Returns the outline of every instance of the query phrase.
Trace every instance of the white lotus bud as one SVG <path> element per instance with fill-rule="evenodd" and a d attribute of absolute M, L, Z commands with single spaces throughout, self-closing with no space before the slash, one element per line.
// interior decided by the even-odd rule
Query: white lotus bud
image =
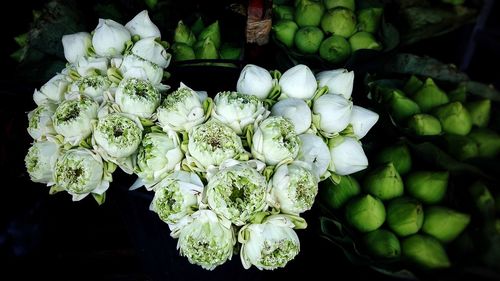
<path fill-rule="evenodd" d="M 266 98 L 272 90 L 273 86 L 273 80 L 269 72 L 265 69 L 256 65 L 251 64 L 247 64 L 243 69 L 240 74 L 239 78 L 237 82 L 237 91 L 243 94 L 256 96 L 262 100 Z"/>
<path fill-rule="evenodd" d="M 79 58 L 87 56 L 89 48 L 91 48 L 92 44 L 91 35 L 86 32 L 80 32 L 72 34 L 64 35 L 62 38 L 62 42 L 64 50 L 64 55 L 66 59 L 69 63 L 75 63 Z"/>
<path fill-rule="evenodd" d="M 127 42 L 131 40 L 131 36 L 129 31 L 122 25 L 110 19 L 99 19 L 99 23 L 94 31 L 92 42 L 96 54 L 106 57 L 120 56 L 124 50 Z"/>
<path fill-rule="evenodd" d="M 337 70 L 324 71 L 317 74 L 316 77 L 320 87 L 328 86 L 328 94 L 336 94 L 344 96 L 345 99 L 350 99 L 353 90 L 354 78 L 354 71 L 349 71 L 345 69 L 335 69 Z"/>
<path fill-rule="evenodd" d="M 287 97 L 292 98 L 305 99 L 303 100 L 311 99 L 314 95 L 317 89 L 317 82 L 315 77 L 311 70 L 305 65 L 299 64 L 287 70 L 281 77 L 279 81 L 279 85 L 281 86 L 281 93 L 280 100 Z"/>
<path fill-rule="evenodd" d="M 279 101 L 272 107 L 271 112 L 272 116 L 282 116 L 291 121 L 294 127 L 296 134 L 301 134 L 305 132 L 310 128 L 312 120 L 312 114 L 310 108 L 304 100 L 295 98 L 288 98 L 283 100 Z"/>

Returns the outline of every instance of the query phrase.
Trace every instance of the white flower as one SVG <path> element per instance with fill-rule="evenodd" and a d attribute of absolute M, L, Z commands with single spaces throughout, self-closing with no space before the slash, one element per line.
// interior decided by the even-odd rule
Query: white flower
<path fill-rule="evenodd" d="M 167 68 L 170 62 L 171 56 L 160 43 L 157 42 L 154 37 L 150 37 L 142 39 L 135 43 L 132 49 L 132 53 L 141 58 L 157 65 L 162 68 Z"/>
<path fill-rule="evenodd" d="M 237 134 L 241 135 L 245 127 L 253 123 L 257 120 L 261 120 L 267 116 L 268 112 L 265 108 L 261 100 L 254 96 L 247 95 L 236 92 L 219 92 L 214 99 L 214 106 L 212 110 L 212 117 L 233 129 Z"/>
<path fill-rule="evenodd" d="M 287 70 L 281 77 L 279 81 L 279 85 L 281 86 L 281 94 L 280 99 L 289 97 L 307 100 L 313 97 L 317 88 L 317 83 L 313 73 L 306 65 L 299 64 Z"/>
<path fill-rule="evenodd" d="M 320 131 L 324 136 L 329 137 L 341 132 L 343 130 L 348 126 L 351 119 L 351 114 L 353 103 L 340 95 L 332 94 L 326 94 L 316 99 L 313 105 L 313 123 Z"/>
<path fill-rule="evenodd" d="M 76 145 L 91 134 L 92 130 L 92 121 L 97 119 L 97 112 L 99 105 L 89 97 L 82 95 L 73 99 L 67 100 L 61 103 L 56 110 L 53 116 L 53 124 L 56 132 L 64 137 L 66 142 L 70 143 L 72 145 Z"/>
<path fill-rule="evenodd" d="M 58 106 L 52 103 L 51 103 L 47 103 L 38 106 L 37 108 L 28 113 L 28 126 L 27 130 L 31 137 L 36 140 L 40 140 L 44 139 L 48 135 L 55 135 L 57 134 L 53 126 L 52 117 L 54 113 Z"/>
<path fill-rule="evenodd" d="M 149 119 L 160 104 L 161 96 L 159 92 L 151 83 L 146 80 L 141 80 L 134 78 L 125 78 L 120 83 L 117 88 L 115 95 L 115 101 L 120 107 L 123 112 L 132 114 L 142 118 Z"/>
<path fill-rule="evenodd" d="M 135 16 L 132 20 L 128 22 L 125 26 L 133 36 L 138 34 L 141 38 L 154 37 L 160 37 L 161 35 L 159 28 L 150 20 L 147 10 L 143 10 Z"/>
<path fill-rule="evenodd" d="M 36 104 L 38 105 L 50 102 L 53 103 L 59 103 L 64 100 L 64 95 L 68 89 L 69 82 L 67 76 L 63 74 L 57 74 L 42 86 L 39 91 L 37 90 L 34 91 L 33 98 Z"/>
<path fill-rule="evenodd" d="M 328 86 L 328 94 L 333 94 L 342 95 L 345 99 L 350 99 L 353 90 L 354 76 L 354 71 L 349 71 L 345 69 L 337 69 L 335 70 L 325 71 L 321 72 L 316 75 L 316 79 L 317 79 L 320 87 Z"/>
<path fill-rule="evenodd" d="M 312 114 L 310 108 L 304 100 L 295 98 L 288 98 L 283 100 L 279 101 L 273 106 L 271 110 L 271 114 L 275 116 L 282 116 L 288 119 L 294 126 L 296 134 L 301 134 L 305 132 L 310 128 L 312 120 Z"/>
<path fill-rule="evenodd" d="M 271 116 L 264 120 L 256 127 L 252 139 L 251 150 L 254 157 L 259 160 L 269 165 L 277 165 L 277 164 L 295 159 L 299 151 L 300 141 L 295 132 L 293 124 L 285 118 L 278 116 Z"/>
<path fill-rule="evenodd" d="M 313 204 L 318 191 L 318 181 L 316 176 L 312 172 L 309 165 L 304 162 L 298 162 L 296 161 L 289 164 L 280 165 L 275 171 L 271 183 L 271 204 L 283 213 L 293 214 L 297 214 L 297 215 L 310 209 Z"/>
<path fill-rule="evenodd" d="M 54 179 L 54 170 L 57 159 L 60 153 L 60 150 L 58 145 L 52 142 L 46 141 L 42 141 L 36 142 L 28 149 L 28 152 L 24 160 L 25 161 L 25 165 L 32 181 L 41 183 L 52 184 Z"/>
<path fill-rule="evenodd" d="M 227 219 L 219 218 L 213 211 L 207 210 L 199 210 L 188 218 L 192 221 L 180 231 L 177 247 L 180 250 L 180 254 L 187 257 L 190 263 L 200 265 L 203 269 L 211 270 L 231 259 L 233 252 L 233 247 L 236 242 L 235 235 L 230 223 Z"/>
<path fill-rule="evenodd" d="M 247 64 L 243 69 L 240 74 L 239 78 L 237 82 L 237 91 L 242 94 L 249 95 L 257 96 L 261 100 L 265 99 L 271 91 L 273 87 L 273 79 L 268 71 L 265 69 L 256 65 L 251 64 Z"/>
<path fill-rule="evenodd" d="M 98 55 L 106 57 L 120 56 L 124 50 L 126 45 L 126 42 L 131 40 L 131 36 L 128 30 L 122 25 L 110 19 L 99 19 L 98 25 L 94 31 L 92 42 L 95 51 Z"/>
<path fill-rule="evenodd" d="M 374 112 L 359 106 L 353 106 L 350 123 L 352 125 L 354 133 L 358 139 L 363 138 L 374 125 L 375 125 L 379 118 L 378 114 Z"/>
<path fill-rule="evenodd" d="M 262 224 L 249 224 L 240 229 L 238 236 L 238 241 L 242 244 L 240 256 L 244 269 L 248 269 L 253 265 L 259 269 L 272 270 L 278 268 L 283 267 L 299 253 L 300 249 L 300 242 L 298 237 L 293 229 L 294 224 L 287 216 L 281 215 L 273 215 L 266 218 Z"/>
<path fill-rule="evenodd" d="M 366 169 L 368 165 L 368 160 L 363 150 L 362 146 L 360 142 L 353 138 L 347 137 L 340 138 L 342 139 L 334 139 L 330 140 L 329 145 L 330 153 L 331 157 L 331 161 L 329 169 L 333 172 L 339 175 L 349 175 L 362 170 Z"/>
<path fill-rule="evenodd" d="M 108 189 L 111 178 L 110 174 L 105 169 L 104 164 L 100 156 L 87 149 L 82 148 L 70 149 L 58 159 L 56 163 L 54 176 L 56 186 L 65 190 L 73 196 L 73 201 L 79 201 L 91 193 L 101 195 Z"/>
<path fill-rule="evenodd" d="M 107 72 L 109 63 L 107 58 L 101 57 L 91 57 L 87 58 L 85 57 L 81 57 L 74 66 L 77 72 L 80 76 L 99 75 L 103 76 L 107 75 Z"/>
<path fill-rule="evenodd" d="M 143 80 L 147 80 L 151 82 L 155 86 L 161 83 L 163 76 L 163 69 L 160 67 L 135 55 L 128 55 L 124 57 L 124 58 L 119 68 L 123 75 L 123 78 L 135 78 Z"/>
<path fill-rule="evenodd" d="M 204 107 L 202 101 L 197 93 L 182 83 L 179 89 L 169 94 L 164 100 L 157 110 L 158 120 L 159 124 L 165 131 L 169 130 L 173 130 L 178 132 L 183 131 L 188 131 L 195 126 L 204 122 L 208 113 Z"/>
<path fill-rule="evenodd" d="M 322 139 L 322 138 L 313 134 L 303 134 L 299 136 L 301 143 L 300 148 L 297 159 L 298 160 L 308 163 L 311 166 L 313 174 L 315 174 L 317 178 L 321 179 L 327 171 L 331 161 L 331 158 L 328 146 Z"/>
<path fill-rule="evenodd" d="M 140 177 L 140 182 L 148 188 L 160 181 L 168 172 L 179 166 L 184 156 L 180 146 L 179 138 L 175 132 L 169 132 L 168 134 L 161 132 L 152 132 L 145 135 L 139 148 L 137 156 L 137 165 L 134 172 Z"/>
<path fill-rule="evenodd" d="M 92 45 L 91 35 L 86 32 L 80 32 L 72 34 L 64 35 L 62 38 L 62 42 L 64 50 L 64 55 L 66 59 L 69 63 L 75 63 L 79 58 L 84 57 L 88 54 L 88 50 Z"/>
<path fill-rule="evenodd" d="M 238 164 L 219 170 L 213 177 L 209 179 L 206 190 L 206 194 L 209 206 L 216 213 L 229 220 L 237 226 L 243 225 L 251 219 L 257 212 L 264 211 L 267 207 L 266 199 L 267 191 L 267 183 L 266 178 L 255 169 L 246 163 L 236 163 Z"/>
<path fill-rule="evenodd" d="M 78 92 L 86 95 L 90 97 L 97 102 L 100 103 L 104 100 L 104 93 L 109 89 L 112 83 L 106 76 L 92 75 L 94 76 L 85 76 L 80 78 L 72 83 L 70 87 L 70 95 L 73 92 Z"/>

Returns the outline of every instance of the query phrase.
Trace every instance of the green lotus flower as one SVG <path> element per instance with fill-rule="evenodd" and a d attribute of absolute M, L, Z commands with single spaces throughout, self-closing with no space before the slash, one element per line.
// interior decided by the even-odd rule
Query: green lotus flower
<path fill-rule="evenodd" d="M 177 61 L 194 60 L 196 57 L 193 48 L 186 44 L 182 43 L 174 43 L 172 46 L 173 56 L 175 61 Z"/>
<path fill-rule="evenodd" d="M 299 0 L 296 6 L 295 13 L 295 21 L 300 27 L 313 26 L 319 26 L 322 17 L 325 9 L 323 4 L 321 1 L 305 0 Z"/>
<path fill-rule="evenodd" d="M 381 164 L 392 162 L 395 168 L 400 175 L 404 175 L 410 171 L 412 166 L 412 159 L 410 151 L 407 145 L 403 143 L 399 143 L 385 148 L 380 151 L 376 158 L 376 163 Z"/>
<path fill-rule="evenodd" d="M 500 135 L 493 131 L 485 128 L 477 129 L 472 130 L 468 137 L 472 139 L 477 143 L 478 147 L 478 155 L 481 157 L 485 157 L 492 158 L 496 156 L 500 151 Z"/>
<path fill-rule="evenodd" d="M 388 230 L 382 229 L 378 229 L 364 235 L 363 239 L 365 246 L 370 254 L 376 257 L 389 259 L 392 258 L 398 258 L 401 253 L 401 248 L 400 243 L 398 239 L 395 234 Z"/>
<path fill-rule="evenodd" d="M 383 12 L 383 8 L 375 7 L 371 8 L 368 8 L 359 10 L 357 13 L 358 28 L 360 31 L 371 32 L 369 33 L 374 33 L 378 30 Z"/>
<path fill-rule="evenodd" d="M 203 41 L 199 41 L 194 45 L 194 49 L 195 55 L 197 59 L 218 59 L 219 57 L 218 51 L 217 47 L 210 37 L 206 37 Z"/>
<path fill-rule="evenodd" d="M 297 31 L 299 28 L 297 24 L 292 20 L 288 19 L 288 20 L 283 19 L 274 24 L 272 28 L 277 40 L 281 42 L 290 49 L 293 46 L 294 42 L 295 35 Z"/>
<path fill-rule="evenodd" d="M 409 129 L 416 135 L 424 136 L 428 136 L 437 135 L 441 134 L 442 130 L 441 124 L 438 119 L 431 115 L 425 114 L 415 114 L 409 119 L 408 124 Z"/>
<path fill-rule="evenodd" d="M 477 143 L 471 138 L 467 136 L 454 135 L 446 134 L 444 138 L 447 144 L 447 148 L 449 153 L 459 160 L 464 160 L 472 158 L 477 157 L 479 153 L 479 149 Z"/>
<path fill-rule="evenodd" d="M 424 84 L 413 96 L 413 100 L 418 104 L 420 108 L 423 112 L 427 112 L 441 105 L 448 104 L 449 100 L 445 92 L 440 89 L 434 82 L 431 78 L 427 78 Z"/>
<path fill-rule="evenodd" d="M 321 20 L 321 26 L 324 32 L 331 34 L 341 36 L 347 38 L 354 34 L 357 29 L 356 24 L 357 26 L 356 16 L 352 10 L 345 8 L 339 7 L 327 11 Z"/>
<path fill-rule="evenodd" d="M 384 222 L 386 217 L 386 213 L 385 208 L 382 202 L 378 199 L 368 194 L 352 199 L 346 206 L 346 218 L 349 223 L 358 230 L 362 232 L 368 232 L 373 231 L 379 228 Z"/>
<path fill-rule="evenodd" d="M 295 45 L 300 52 L 307 54 L 312 54 L 316 53 L 319 49 L 324 37 L 324 35 L 320 28 L 313 26 L 307 26 L 301 28 L 296 32 L 294 40 Z"/>
<path fill-rule="evenodd" d="M 363 186 L 367 192 L 383 200 L 389 200 L 401 196 L 403 193 L 403 182 L 399 174 L 395 168 L 392 162 L 390 162 L 371 171 L 365 178 Z"/>
<path fill-rule="evenodd" d="M 447 189 L 449 176 L 449 172 L 427 171 L 415 171 L 408 174 L 405 182 L 405 186 L 406 190 L 410 195 L 427 204 L 435 204 L 441 202 L 445 195 Z"/>
<path fill-rule="evenodd" d="M 422 226 L 424 219 L 424 214 L 422 205 L 417 200 L 410 198 L 402 197 L 404 198 L 398 198 L 390 202 L 387 208 L 387 223 L 391 230 L 395 232 L 398 236 L 402 236 L 402 237 L 417 233 Z"/>
<path fill-rule="evenodd" d="M 187 45 L 192 47 L 196 41 L 196 37 L 190 29 L 190 28 L 185 25 L 181 19 L 178 23 L 176 28 L 174 32 L 174 39 L 173 39 L 175 43 L 183 43 Z"/>
<path fill-rule="evenodd" d="M 322 182 L 319 191 L 321 200 L 327 204 L 330 207 L 334 209 L 338 209 L 342 207 L 352 198 L 361 193 L 361 189 L 359 184 L 354 177 L 348 176 L 341 176 L 340 180 L 336 185 L 330 178 Z"/>
<path fill-rule="evenodd" d="M 426 235 L 416 234 L 403 240 L 401 244 L 402 252 L 403 256 L 411 262 L 417 264 L 417 265 L 427 269 L 432 269 L 447 268 L 451 265 L 445 250 L 438 240 L 432 237 Z"/>
<path fill-rule="evenodd" d="M 454 102 L 441 106 L 435 109 L 434 114 L 439 120 L 441 124 L 443 131 L 447 133 L 461 135 L 467 135 L 470 131 L 472 127 L 472 122 L 471 117 L 466 108 L 459 102 Z"/>
<path fill-rule="evenodd" d="M 452 241 L 461 234 L 470 222 L 470 215 L 466 214 L 450 209 L 444 207 L 436 206 L 431 206 L 425 210 L 425 218 L 424 223 L 422 227 L 423 232 L 433 236 L 439 240 L 444 243 L 448 243 Z"/>
<path fill-rule="evenodd" d="M 365 49 L 378 50 L 378 51 L 382 50 L 382 46 L 376 39 L 373 34 L 364 31 L 360 31 L 352 35 L 349 39 L 349 44 L 350 42 L 352 52 L 354 52 L 361 49 Z"/>
<path fill-rule="evenodd" d="M 319 51 L 320 57 L 331 63 L 337 63 L 341 62 L 345 60 L 349 57 L 351 53 L 351 49 L 350 45 L 346 39 L 340 36 L 336 35 L 332 35 L 326 39 L 321 43 Z"/>
<path fill-rule="evenodd" d="M 215 47 L 215 49 L 219 49 L 221 45 L 221 36 L 219 23 L 220 22 L 216 21 L 201 31 L 198 37 L 198 41 L 204 42 L 208 41 L 206 40 L 208 37 Z"/>
<path fill-rule="evenodd" d="M 472 124 L 477 126 L 480 127 L 487 127 L 488 124 L 490 119 L 491 105 L 491 101 L 488 99 L 482 99 L 484 100 L 475 101 L 466 103 L 465 106 L 471 117 L 472 123 Z"/>

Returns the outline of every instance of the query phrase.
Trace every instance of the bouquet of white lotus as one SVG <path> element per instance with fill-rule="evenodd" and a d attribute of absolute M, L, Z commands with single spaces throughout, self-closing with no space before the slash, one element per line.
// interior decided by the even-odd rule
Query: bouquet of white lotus
<path fill-rule="evenodd" d="M 170 57 L 159 39 L 159 31 L 149 19 L 145 11 L 124 26 L 110 20 L 101 20 L 93 34 L 81 33 L 65 36 L 63 43 L 68 66 L 33 95 L 38 108 L 29 113 L 29 133 L 35 140 L 26 157 L 26 165 L 32 180 L 50 185 L 52 192 L 67 191 L 77 201 L 90 194 L 101 204 L 112 179 L 112 172 L 118 167 L 127 173 L 138 175 L 131 189 L 143 187 L 155 194 L 150 207 L 171 230 L 171 236 L 178 239 L 178 251 L 192 263 L 210 270 L 224 263 L 238 250 L 244 268 L 273 269 L 283 267 L 300 252 L 300 242 L 294 229 L 306 228 L 306 221 L 299 216 L 312 208 L 318 191 L 318 183 L 324 179 L 338 180 L 340 176 L 354 173 L 367 168 L 368 163 L 360 141 L 378 120 L 378 114 L 354 105 L 351 98 L 355 73 L 342 69 L 322 72 L 316 75 L 305 65 L 297 65 L 282 74 L 249 64 L 241 71 L 236 90 L 217 93 L 213 99 L 205 92 L 196 91 L 181 83 L 179 88 L 162 96 L 169 87 L 162 84 L 163 70 L 168 66 Z"/>

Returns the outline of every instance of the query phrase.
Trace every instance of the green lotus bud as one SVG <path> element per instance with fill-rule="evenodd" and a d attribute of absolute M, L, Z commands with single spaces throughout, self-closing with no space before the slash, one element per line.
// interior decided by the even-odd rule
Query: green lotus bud
<path fill-rule="evenodd" d="M 377 229 L 384 223 L 386 215 L 385 208 L 383 204 L 379 199 L 367 194 L 360 197 L 355 198 L 349 202 L 346 206 L 346 218 L 349 223 L 354 227 L 361 232 L 368 232 L 373 231 Z"/>
<path fill-rule="evenodd" d="M 333 35 L 323 41 L 320 46 L 319 53 L 321 58 L 331 63 L 336 63 L 344 61 L 350 56 L 351 52 L 351 48 L 349 44 L 345 38 L 335 35 Z"/>
<path fill-rule="evenodd" d="M 177 61 L 192 60 L 196 58 L 195 55 L 193 48 L 192 49 L 189 45 L 182 43 L 174 43 L 172 46 L 174 60 Z"/>
<path fill-rule="evenodd" d="M 182 20 L 180 20 L 177 25 L 174 35 L 174 42 L 187 44 L 187 45 L 192 47 L 195 44 L 196 40 L 195 36 L 191 30 L 184 24 Z"/>
<path fill-rule="evenodd" d="M 360 10 L 357 12 L 358 28 L 360 31 L 364 31 L 372 33 L 374 33 L 378 30 L 380 23 L 381 17 L 383 13 L 383 8 L 373 7 L 375 8 L 369 8 Z"/>
<path fill-rule="evenodd" d="M 446 268 L 450 266 L 450 262 L 444 248 L 439 241 L 432 237 L 426 235 L 416 234 L 403 240 L 401 244 L 402 251 L 402 255 L 411 262 L 416 264 L 424 268 L 429 269 L 433 269 Z"/>
<path fill-rule="evenodd" d="M 390 107 L 391 116 L 398 121 L 403 121 L 416 114 L 420 112 L 420 107 L 414 101 L 409 98 L 405 96 L 403 92 L 399 90 L 393 90 L 390 98 L 389 99 L 388 103 Z"/>
<path fill-rule="evenodd" d="M 390 202 L 387 208 L 387 221 L 388 225 L 392 231 L 398 235 L 404 237 L 418 232 L 422 226 L 424 219 L 424 215 L 423 208 L 420 202 L 412 198 L 402 197 L 404 198 L 398 198 Z"/>
<path fill-rule="evenodd" d="M 241 55 L 242 49 L 236 46 L 232 45 L 228 43 L 224 43 L 221 47 L 219 53 L 220 51 L 220 58 L 223 59 L 232 60 L 236 60 L 240 59 Z"/>
<path fill-rule="evenodd" d="M 294 18 L 294 8 L 290 6 L 284 5 L 274 5 L 273 8 L 273 15 L 276 20 L 293 20 Z"/>
<path fill-rule="evenodd" d="M 470 186 L 469 191 L 475 204 L 477 208 L 484 216 L 489 217 L 493 217 L 495 213 L 495 200 L 489 190 L 484 183 L 478 181 Z"/>
<path fill-rule="evenodd" d="M 426 204 L 435 204 L 440 202 L 444 198 L 447 189 L 449 176 L 449 172 L 425 171 L 416 171 L 410 173 L 407 177 L 405 181 L 405 186 L 406 190 L 410 195 Z"/>
<path fill-rule="evenodd" d="M 385 148 L 377 155 L 375 162 L 378 164 L 382 164 L 392 162 L 395 168 L 400 175 L 404 175 L 411 170 L 412 164 L 411 154 L 409 149 L 407 145 L 403 143 L 399 143 Z"/>
<path fill-rule="evenodd" d="M 454 90 L 449 92 L 448 95 L 450 102 L 457 101 L 464 103 L 466 100 L 467 93 L 467 89 L 465 84 L 461 84 Z"/>
<path fill-rule="evenodd" d="M 447 144 L 447 148 L 448 152 L 456 158 L 461 161 L 475 157 L 477 157 L 479 153 L 478 145 L 474 140 L 466 136 L 454 135 L 446 134 L 444 138 Z"/>
<path fill-rule="evenodd" d="M 459 212 L 445 207 L 439 206 L 430 206 L 425 211 L 425 216 L 424 223 L 422 227 L 422 231 L 428 234 L 433 236 L 442 242 L 447 243 L 452 241 L 466 228 L 470 221 L 470 215 Z"/>
<path fill-rule="evenodd" d="M 394 233 L 388 230 L 382 229 L 377 229 L 377 230 L 367 233 L 363 238 L 365 246 L 370 254 L 376 257 L 383 258 L 396 258 L 400 256 L 401 252 L 400 244 L 399 240 Z"/>
<path fill-rule="evenodd" d="M 318 2 L 310 0 L 299 0 L 296 6 L 295 15 L 295 21 L 300 27 L 313 26 L 319 26 L 322 17 L 325 9 L 322 2 Z"/>
<path fill-rule="evenodd" d="M 321 20 L 321 26 L 325 33 L 329 33 L 347 38 L 356 32 L 357 28 L 356 16 L 353 11 L 345 8 L 335 8 L 327 11 Z"/>
<path fill-rule="evenodd" d="M 349 176 L 341 176 L 340 182 L 336 184 L 330 180 L 326 180 L 321 182 L 319 191 L 321 200 L 330 207 L 334 209 L 339 209 L 352 198 L 359 194 L 360 194 L 361 190 L 359 184 L 353 177 Z"/>
<path fill-rule="evenodd" d="M 312 26 L 304 27 L 299 29 L 295 35 L 294 43 L 298 50 L 306 54 L 313 54 L 317 52 L 320 47 L 322 40 L 323 42 L 324 35 L 320 28 Z"/>
<path fill-rule="evenodd" d="M 275 35 L 277 40 L 281 42 L 286 46 L 290 48 L 293 46 L 295 35 L 299 27 L 298 26 L 294 21 L 290 20 L 281 20 L 279 21 L 273 25 L 272 29 Z"/>
<path fill-rule="evenodd" d="M 500 151 L 500 136 L 495 132 L 491 130 L 484 128 L 476 129 L 472 130 L 468 137 L 472 139 L 477 143 L 478 147 L 478 155 L 481 157 L 485 157 L 492 158 L 496 156 Z"/>
<path fill-rule="evenodd" d="M 439 88 L 437 86 L 431 78 L 427 78 L 424 85 L 417 91 L 413 97 L 413 99 L 420 107 L 423 112 L 427 112 L 434 108 L 448 103 L 449 101 L 448 97 L 447 97 L 446 93 Z"/>
<path fill-rule="evenodd" d="M 195 55 L 197 59 L 218 59 L 219 55 L 218 54 L 217 48 L 213 41 L 208 37 L 203 41 L 199 41 L 195 44 L 194 49 Z"/>
<path fill-rule="evenodd" d="M 408 124 L 408 128 L 415 134 L 420 136 L 424 136 L 439 135 L 442 131 L 441 125 L 438 119 L 431 115 L 425 114 L 415 114 L 409 119 Z"/>
<path fill-rule="evenodd" d="M 470 131 L 472 127 L 472 120 L 470 115 L 466 108 L 459 102 L 451 102 L 451 103 L 441 106 L 435 109 L 434 114 L 439 120 L 441 124 L 443 131 L 447 133 L 459 135 L 467 135 Z"/>
<path fill-rule="evenodd" d="M 487 127 L 490 117 L 491 105 L 491 101 L 487 99 L 471 102 L 466 103 L 465 106 L 471 117 L 472 123 L 472 124 L 477 126 L 480 127 Z"/>
<path fill-rule="evenodd" d="M 198 17 L 194 23 L 193 23 L 191 27 L 191 31 L 193 32 L 195 36 L 198 36 L 205 27 L 205 26 L 201 17 Z"/>
<path fill-rule="evenodd" d="M 332 9 L 338 7 L 343 7 L 349 9 L 353 11 L 355 10 L 355 0 L 323 0 L 325 7 L 327 10 Z"/>
<path fill-rule="evenodd" d="M 362 31 L 356 33 L 349 38 L 349 42 L 351 46 L 351 48 L 353 52 L 360 49 L 382 50 L 382 47 L 380 43 L 375 39 L 374 35 L 368 32 Z"/>
<path fill-rule="evenodd" d="M 410 96 L 414 94 L 422 87 L 424 83 L 418 78 L 414 75 L 412 75 L 405 84 L 403 90 L 406 94 L 410 95 Z"/>
<path fill-rule="evenodd" d="M 206 42 L 206 38 L 210 38 L 210 39 L 213 43 L 214 44 L 216 49 L 219 49 L 221 44 L 221 37 L 219 23 L 220 22 L 216 21 L 201 31 L 200 35 L 198 37 L 198 41 Z"/>
<path fill-rule="evenodd" d="M 391 162 L 376 168 L 367 174 L 364 181 L 364 187 L 367 192 L 383 200 L 389 200 L 403 195 L 404 188 L 403 187 L 403 182 L 399 174 L 394 166 L 392 162 Z"/>

